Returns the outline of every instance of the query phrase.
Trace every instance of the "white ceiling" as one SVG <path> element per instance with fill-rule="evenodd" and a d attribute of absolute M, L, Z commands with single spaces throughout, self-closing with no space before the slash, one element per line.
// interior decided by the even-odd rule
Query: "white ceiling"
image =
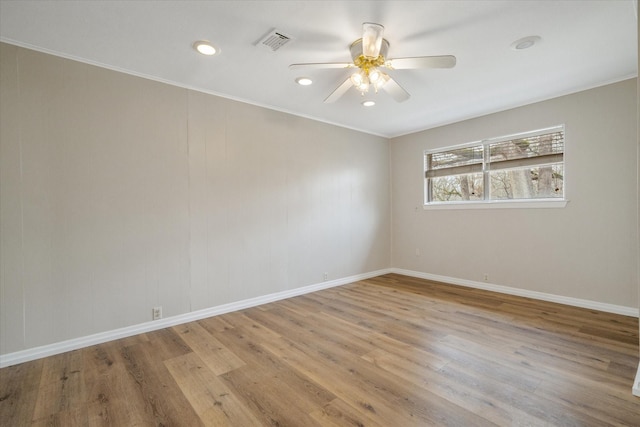
<path fill-rule="evenodd" d="M 534 102 L 637 76 L 637 26 L 636 1 L 313 1 L 0 1 L 0 40 L 10 43 L 97 65 L 387 137 L 401 135 Z M 458 63 L 454 69 L 396 70 L 388 73 L 412 95 L 409 100 L 398 105 L 385 91 L 371 96 L 378 104 L 371 108 L 361 107 L 361 94 L 353 88 L 333 105 L 322 102 L 350 73 L 345 69 L 327 69 L 301 72 L 288 70 L 288 64 L 304 62 L 350 62 L 349 45 L 361 36 L 364 21 L 384 24 L 390 58 L 435 55 L 455 55 Z M 255 44 L 274 27 L 295 39 L 274 52 Z M 210 39 L 222 52 L 212 58 L 199 55 L 191 47 L 194 40 Z M 530 49 L 518 51 L 509 48 L 513 41 L 532 34 L 542 37 L 542 42 Z M 313 86 L 299 87 L 294 80 L 302 74 L 314 79 Z"/>

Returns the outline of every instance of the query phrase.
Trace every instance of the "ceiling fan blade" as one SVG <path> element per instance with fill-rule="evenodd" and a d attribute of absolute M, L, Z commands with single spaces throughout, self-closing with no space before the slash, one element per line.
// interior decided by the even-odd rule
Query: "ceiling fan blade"
<path fill-rule="evenodd" d="M 377 58 L 380 53 L 383 37 L 384 27 L 380 24 L 365 22 L 363 24 L 362 53 L 365 57 L 372 58 Z"/>
<path fill-rule="evenodd" d="M 324 103 L 332 103 L 339 99 L 343 95 L 353 86 L 353 84 L 350 77 L 349 77 L 324 100 Z"/>
<path fill-rule="evenodd" d="M 446 55 L 444 56 L 432 56 L 412 57 L 391 59 L 387 61 L 386 66 L 392 69 L 406 69 L 429 68 L 453 68 L 456 64 L 456 57 L 451 55 Z"/>
<path fill-rule="evenodd" d="M 410 94 L 395 81 L 394 79 L 387 75 L 383 78 L 387 81 L 382 85 L 382 89 L 386 91 L 395 101 L 400 102 L 404 102 L 410 98 Z"/>
<path fill-rule="evenodd" d="M 289 69 L 293 70 L 296 69 L 308 68 L 323 69 L 328 69 L 335 68 L 333 69 L 342 68 L 349 68 L 355 66 L 351 63 L 299 63 L 297 64 L 293 64 L 289 65 Z"/>

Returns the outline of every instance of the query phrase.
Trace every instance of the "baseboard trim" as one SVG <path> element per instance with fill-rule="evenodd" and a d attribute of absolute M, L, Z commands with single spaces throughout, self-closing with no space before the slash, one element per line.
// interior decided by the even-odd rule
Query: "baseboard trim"
<path fill-rule="evenodd" d="M 11 353 L 0 355 L 0 368 L 6 367 L 118 339 L 165 328 L 222 314 L 326 289 L 386 274 L 393 273 L 446 283 L 536 299 L 589 309 L 635 317 L 639 317 L 640 312 L 637 308 L 622 306 L 563 296 L 456 278 L 397 268 L 388 268 L 310 285 L 235 302 L 212 307 L 166 318 L 68 340 Z M 634 395 L 640 396 L 640 365 L 633 389 Z"/>
<path fill-rule="evenodd" d="M 346 284 L 390 273 L 393 269 L 383 269 L 310 285 L 235 302 L 212 307 L 157 320 L 134 325 L 91 335 L 72 339 L 11 353 L 0 355 L 0 368 L 6 367 L 98 344 L 143 333 L 149 332 L 222 314 L 257 306 L 268 303 Z"/>
<path fill-rule="evenodd" d="M 632 395 L 640 397 L 640 364 L 639 364 L 637 372 L 635 378 L 632 390 Z"/>
<path fill-rule="evenodd" d="M 553 302 L 583 308 L 634 317 L 640 317 L 640 310 L 636 308 L 593 301 L 522 289 L 488 283 L 450 277 L 404 269 L 392 268 L 393 273 L 445 283 L 479 289 L 512 295 Z"/>

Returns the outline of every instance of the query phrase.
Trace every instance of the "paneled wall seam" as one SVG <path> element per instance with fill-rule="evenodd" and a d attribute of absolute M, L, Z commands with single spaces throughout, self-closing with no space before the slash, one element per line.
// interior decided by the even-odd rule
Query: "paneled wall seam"
<path fill-rule="evenodd" d="M 20 233 L 21 237 L 20 258 L 21 262 L 20 285 L 22 292 L 22 341 L 22 347 L 26 347 L 27 337 L 26 324 L 26 296 L 25 283 L 24 236 L 24 201 L 22 188 L 23 186 L 23 147 L 22 128 L 23 124 L 22 119 L 23 115 L 19 114 L 18 134 L 19 160 L 19 181 L 21 189 L 18 193 L 20 198 Z M 21 113 L 22 106 L 21 97 L 22 86 L 20 80 L 20 63 L 21 49 L 16 49 L 16 73 L 18 96 L 18 101 L 19 105 L 17 107 Z"/>

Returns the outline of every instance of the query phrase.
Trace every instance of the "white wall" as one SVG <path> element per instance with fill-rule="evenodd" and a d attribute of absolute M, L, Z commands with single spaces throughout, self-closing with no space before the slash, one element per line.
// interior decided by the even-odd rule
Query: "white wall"
<path fill-rule="evenodd" d="M 393 267 L 452 278 L 482 282 L 486 272 L 492 284 L 628 307 L 638 307 L 637 234 L 637 199 L 636 78 L 626 81 L 394 139 L 391 143 Z M 564 209 L 423 210 L 423 151 L 552 126 L 566 124 L 566 144 L 565 167 L 566 195 L 570 201 Z"/>
<path fill-rule="evenodd" d="M 166 317 L 321 282 L 326 271 L 329 280 L 390 268 L 390 213 L 388 140 L 7 45 L 0 44 L 1 83 L 0 185 L 0 355 L 150 321 L 152 306 L 162 305 Z"/>
<path fill-rule="evenodd" d="M 325 271 L 332 280 L 392 267 L 480 282 L 486 272 L 490 283 L 629 307 L 638 307 L 638 231 L 636 79 L 390 140 L 384 139 L 11 46 L 0 45 L 0 355 L 150 321 L 152 306 L 162 305 L 166 317 L 322 282 Z M 566 124 L 566 191 L 570 202 L 565 209 L 452 210 L 422 211 L 423 180 L 422 159 L 423 150 L 560 124 Z"/>

